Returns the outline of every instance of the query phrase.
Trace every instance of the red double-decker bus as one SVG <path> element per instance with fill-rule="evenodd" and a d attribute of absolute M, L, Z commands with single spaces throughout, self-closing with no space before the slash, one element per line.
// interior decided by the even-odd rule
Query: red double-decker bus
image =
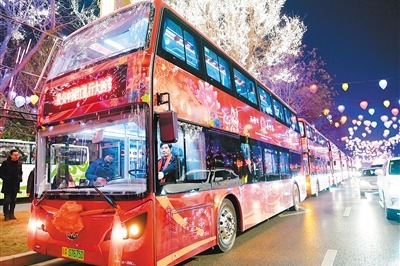
<path fill-rule="evenodd" d="M 307 195 L 311 195 L 318 196 L 320 191 L 328 189 L 331 185 L 332 172 L 330 166 L 329 140 L 326 138 L 308 122 L 304 118 L 299 118 L 299 123 L 303 153 L 303 161 L 304 169 L 307 185 Z"/>
<path fill-rule="evenodd" d="M 273 216 L 290 208 L 297 210 L 306 196 L 305 182 L 301 167 L 301 152 L 300 137 L 296 113 L 237 63 L 164 3 L 158 0 L 140 2 L 122 9 L 83 28 L 69 36 L 63 43 L 55 59 L 40 101 L 37 138 L 37 194 L 29 226 L 28 241 L 30 248 L 36 252 L 97 265 L 174 265 L 214 246 L 223 251 L 229 251 L 234 244 L 237 232 L 242 232 Z M 69 149 L 73 146 L 88 147 L 88 163 L 81 166 L 86 175 L 77 177 L 68 164 L 85 159 L 71 156 Z M 160 146 L 172 152 L 167 164 L 173 166 L 166 182 L 159 170 Z M 62 145 L 62 155 L 54 151 Z M 49 162 L 60 162 L 57 167 Z"/>

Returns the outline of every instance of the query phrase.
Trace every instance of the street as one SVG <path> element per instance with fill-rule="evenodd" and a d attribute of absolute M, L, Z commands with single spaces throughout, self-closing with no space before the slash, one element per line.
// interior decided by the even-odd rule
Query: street
<path fill-rule="evenodd" d="M 400 265 L 400 223 L 389 221 L 385 218 L 384 211 L 379 203 L 377 194 L 367 194 L 367 197 L 360 198 L 359 193 L 357 179 L 353 178 L 342 183 L 336 188 L 320 193 L 319 197 L 309 197 L 302 204 L 302 208 L 298 213 L 287 211 L 240 235 L 231 251 L 225 254 L 214 254 L 207 252 L 201 254 L 182 264 L 187 266 L 206 265 L 294 265 L 299 266 L 304 265 L 347 265 Z"/>
<path fill-rule="evenodd" d="M 221 253 L 211 250 L 202 253 L 180 264 L 180 266 L 214 265 L 218 266 L 227 265 L 249 265 L 253 266 L 260 265 L 279 265 L 313 266 L 344 265 L 348 266 L 381 265 L 396 266 L 400 265 L 400 223 L 393 221 L 388 221 L 385 217 L 383 208 L 379 205 L 378 194 L 367 194 L 366 197 L 360 198 L 358 188 L 357 177 L 343 182 L 337 187 L 320 193 L 318 197 L 309 197 L 302 203 L 302 207 L 299 212 L 286 211 L 255 227 L 239 235 L 232 250 L 226 253 Z M 85 265 L 77 263 L 68 262 L 62 259 L 58 259 L 50 265 Z"/>

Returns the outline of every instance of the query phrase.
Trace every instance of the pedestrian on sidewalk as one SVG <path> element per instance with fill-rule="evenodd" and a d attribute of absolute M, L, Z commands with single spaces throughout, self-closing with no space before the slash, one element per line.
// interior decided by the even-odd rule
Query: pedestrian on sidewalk
<path fill-rule="evenodd" d="M 12 149 L 7 159 L 1 164 L 0 169 L 0 177 L 3 181 L 1 192 L 4 193 L 3 210 L 4 216 L 4 220 L 7 221 L 11 219 L 15 220 L 16 218 L 14 214 L 16 203 L 17 195 L 20 190 L 20 184 L 22 181 L 22 163 L 19 159 L 20 154 L 18 150 Z"/>

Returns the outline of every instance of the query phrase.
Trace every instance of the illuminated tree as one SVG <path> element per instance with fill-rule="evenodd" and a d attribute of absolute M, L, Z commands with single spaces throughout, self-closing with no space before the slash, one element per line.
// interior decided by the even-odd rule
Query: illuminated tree
<path fill-rule="evenodd" d="M 0 36 L 3 40 L 0 44 L 0 63 L 1 67 L 0 76 L 0 92 L 4 93 L 11 80 L 19 74 L 30 60 L 39 50 L 46 38 L 61 39 L 61 33 L 69 33 L 91 21 L 96 18 L 95 13 L 97 6 L 98 0 L 93 1 L 93 4 L 87 7 L 78 4 L 78 0 L 61 1 L 49 0 L 28 0 L 24 1 L 0 0 L 0 8 L 1 12 L 0 21 Z"/>
<path fill-rule="evenodd" d="M 73 0 L 58 1 L 52 0 L 28 0 L 24 1 L 0 0 L 0 45 L 0 107 L 9 110 L 16 110 L 29 113 L 34 106 L 27 104 L 20 107 L 16 107 L 13 101 L 12 95 L 28 96 L 34 93 L 40 93 L 40 88 L 38 80 L 41 75 L 45 65 L 46 60 L 50 53 L 51 48 L 56 40 L 61 41 L 61 34 L 68 34 L 96 18 L 97 6 L 99 0 L 94 0 L 91 5 L 87 6 L 83 4 L 78 4 L 83 1 Z M 16 119 L 9 120 L 2 118 L 0 120 L 0 130 L 3 134 L 2 137 L 12 136 L 13 138 L 30 139 L 24 135 L 33 133 L 34 123 L 30 121 L 24 121 Z M 33 91 L 37 87 L 38 91 Z"/>
<path fill-rule="evenodd" d="M 308 52 L 304 45 L 297 56 L 287 56 L 285 61 L 272 67 L 266 67 L 262 68 L 260 78 L 272 91 L 278 95 L 287 103 L 298 112 L 299 116 L 306 118 L 310 123 L 314 123 L 315 121 L 320 119 L 324 108 L 333 109 L 334 103 L 333 98 L 336 94 L 333 87 L 328 87 L 331 81 L 331 77 L 324 68 L 325 64 L 323 60 L 317 56 L 316 48 Z M 312 92 L 313 85 L 317 90 Z"/>
<path fill-rule="evenodd" d="M 192 24 L 254 75 L 258 76 L 261 68 L 274 66 L 285 62 L 287 56 L 297 56 L 300 50 L 302 38 L 306 29 L 302 21 L 297 17 L 288 17 L 280 12 L 286 0 L 206 0 L 200 1 L 178 0 L 165 0 L 169 4 L 181 14 L 185 16 Z"/>
<path fill-rule="evenodd" d="M 281 13 L 285 0 L 223 0 L 215 1 L 211 0 L 199 1 L 177 0 L 168 0 L 167 2 L 183 15 L 202 32 L 253 74 L 257 77 L 275 93 L 296 110 L 300 115 L 312 120 L 319 119 L 324 107 L 331 108 L 334 94 L 333 89 L 328 87 L 331 77 L 323 68 L 325 64 L 317 55 L 316 50 L 306 51 L 302 43 L 302 38 L 306 28 L 301 20 L 297 17 L 289 17 Z M 315 94 L 310 93 L 309 86 L 316 83 L 318 89 Z"/>

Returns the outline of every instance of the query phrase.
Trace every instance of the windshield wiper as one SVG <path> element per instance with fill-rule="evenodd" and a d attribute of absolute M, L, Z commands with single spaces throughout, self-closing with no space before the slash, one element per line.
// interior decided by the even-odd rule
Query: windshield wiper
<path fill-rule="evenodd" d="M 98 195 L 100 195 L 113 207 L 116 209 L 118 209 L 118 205 L 108 196 L 106 195 L 102 192 L 95 186 L 92 187 L 100 194 Z"/>

